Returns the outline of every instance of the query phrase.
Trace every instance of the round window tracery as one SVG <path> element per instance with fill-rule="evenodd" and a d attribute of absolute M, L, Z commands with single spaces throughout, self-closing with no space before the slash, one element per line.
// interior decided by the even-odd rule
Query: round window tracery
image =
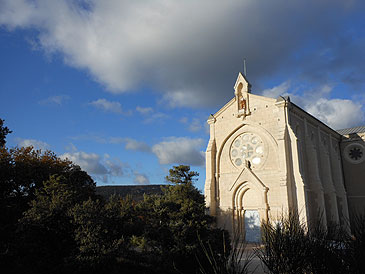
<path fill-rule="evenodd" d="M 363 162 L 365 158 L 364 157 L 365 150 L 363 146 L 362 145 L 357 143 L 353 143 L 345 147 L 344 152 L 345 158 L 350 162 L 356 164 Z"/>
<path fill-rule="evenodd" d="M 245 133 L 236 137 L 233 142 L 230 151 L 230 156 L 232 161 L 234 165 L 238 167 L 242 167 L 247 159 L 252 165 L 256 166 L 262 163 L 265 152 L 264 145 L 262 139 L 257 135 L 253 133 Z"/>

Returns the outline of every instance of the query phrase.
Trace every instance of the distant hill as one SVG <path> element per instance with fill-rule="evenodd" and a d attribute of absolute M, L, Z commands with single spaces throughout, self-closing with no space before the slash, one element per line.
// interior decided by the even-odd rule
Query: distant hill
<path fill-rule="evenodd" d="M 96 194 L 100 195 L 106 199 L 113 195 L 116 195 L 123 198 L 129 195 L 131 196 L 133 200 L 138 201 L 139 201 L 143 200 L 143 196 L 144 194 L 151 195 L 151 194 L 162 195 L 163 193 L 161 189 L 162 186 L 167 186 L 165 185 L 116 185 L 114 186 L 97 186 L 96 189 Z"/>

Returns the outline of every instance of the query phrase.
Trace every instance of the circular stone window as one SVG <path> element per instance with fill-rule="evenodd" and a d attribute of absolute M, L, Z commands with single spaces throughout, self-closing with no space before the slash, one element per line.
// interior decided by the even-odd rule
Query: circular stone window
<path fill-rule="evenodd" d="M 230 150 L 230 154 L 231 160 L 234 165 L 239 168 L 244 166 L 246 160 L 250 161 L 251 165 L 256 166 L 260 165 L 262 163 L 265 152 L 264 146 L 263 142 L 260 137 L 255 134 L 251 133 L 245 133 L 236 137 L 233 141 Z"/>
<path fill-rule="evenodd" d="M 344 152 L 345 158 L 350 162 L 356 164 L 360 163 L 364 161 L 365 157 L 364 155 L 365 151 L 364 147 L 360 144 L 356 143 L 354 143 L 345 147 Z"/>

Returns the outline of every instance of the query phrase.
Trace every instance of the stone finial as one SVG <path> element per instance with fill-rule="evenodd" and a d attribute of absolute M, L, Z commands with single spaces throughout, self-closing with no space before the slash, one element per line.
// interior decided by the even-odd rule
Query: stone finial
<path fill-rule="evenodd" d="M 214 114 L 211 114 L 208 119 L 207 122 L 209 124 L 211 124 L 215 122 L 216 120 L 216 118 L 212 115 Z"/>

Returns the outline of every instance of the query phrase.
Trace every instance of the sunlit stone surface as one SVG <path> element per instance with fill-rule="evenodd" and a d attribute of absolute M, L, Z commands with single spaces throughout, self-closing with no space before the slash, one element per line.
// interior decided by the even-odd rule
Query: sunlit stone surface
<path fill-rule="evenodd" d="M 208 119 L 210 127 L 210 138 L 206 152 L 206 171 L 205 198 L 211 214 L 217 216 L 219 226 L 227 229 L 232 232 L 237 231 L 249 242 L 259 241 L 260 227 L 263 220 L 276 221 L 283 215 L 291 211 L 297 213 L 302 221 L 309 224 L 321 213 L 323 217 L 320 221 L 325 225 L 335 223 L 342 225 L 345 229 L 349 229 L 348 221 L 353 211 L 363 211 L 365 207 L 365 154 L 365 127 L 336 132 L 291 102 L 289 98 L 280 97 L 275 99 L 252 94 L 250 85 L 245 77 L 240 73 L 234 86 L 234 98 Z"/>

